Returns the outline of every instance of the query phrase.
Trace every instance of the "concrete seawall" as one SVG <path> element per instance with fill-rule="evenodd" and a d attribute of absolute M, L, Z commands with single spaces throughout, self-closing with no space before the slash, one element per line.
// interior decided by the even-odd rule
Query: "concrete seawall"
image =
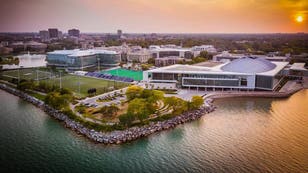
<path fill-rule="evenodd" d="M 23 92 L 10 87 L 4 84 L 0 84 L 0 88 L 12 94 L 17 96 L 26 101 L 27 101 L 40 108 L 52 117 L 64 123 L 65 126 L 75 131 L 79 134 L 81 134 L 95 142 L 106 144 L 118 144 L 132 141 L 140 138 L 145 137 L 157 132 L 173 128 L 180 124 L 198 119 L 202 116 L 215 110 L 215 107 L 211 103 L 212 99 L 206 100 L 205 105 L 199 109 L 192 111 L 184 113 L 180 115 L 164 121 L 152 122 L 148 125 L 143 126 L 139 127 L 132 127 L 122 131 L 114 131 L 107 133 L 99 132 L 88 128 L 84 126 L 80 123 L 70 119 L 70 118 L 61 112 L 47 105 L 42 101 L 35 98 Z"/>

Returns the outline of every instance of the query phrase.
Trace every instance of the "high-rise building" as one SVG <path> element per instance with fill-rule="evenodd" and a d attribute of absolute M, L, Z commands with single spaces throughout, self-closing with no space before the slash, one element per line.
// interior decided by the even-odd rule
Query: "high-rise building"
<path fill-rule="evenodd" d="M 79 37 L 80 35 L 80 31 L 77 29 L 72 29 L 68 30 L 68 35 L 72 37 Z"/>
<path fill-rule="evenodd" d="M 117 30 L 117 34 L 120 39 L 122 35 L 122 30 Z"/>
<path fill-rule="evenodd" d="M 39 31 L 39 33 L 41 41 L 48 41 L 50 37 L 48 36 L 50 36 L 48 31 L 46 30 L 43 30 Z"/>
<path fill-rule="evenodd" d="M 59 39 L 63 39 L 63 35 L 62 31 L 58 31 L 58 37 Z"/>
<path fill-rule="evenodd" d="M 57 28 L 50 28 L 48 29 L 49 35 L 49 36 L 51 39 L 54 38 L 58 38 L 59 34 L 59 32 Z"/>

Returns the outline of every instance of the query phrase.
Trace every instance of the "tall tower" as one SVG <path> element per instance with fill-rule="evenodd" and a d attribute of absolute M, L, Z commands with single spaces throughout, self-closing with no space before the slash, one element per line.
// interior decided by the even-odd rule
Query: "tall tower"
<path fill-rule="evenodd" d="M 122 36 L 122 30 L 117 30 L 117 34 L 120 39 Z"/>

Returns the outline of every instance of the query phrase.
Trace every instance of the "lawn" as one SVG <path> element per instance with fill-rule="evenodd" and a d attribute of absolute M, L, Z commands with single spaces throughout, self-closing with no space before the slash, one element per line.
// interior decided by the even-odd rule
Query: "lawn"
<path fill-rule="evenodd" d="M 45 78 L 50 77 L 51 74 L 45 69 L 40 69 L 31 68 L 27 69 L 13 70 L 3 71 L 2 74 L 5 77 L 12 78 L 16 78 L 17 80 L 19 75 L 20 79 L 33 80 Z"/>
<path fill-rule="evenodd" d="M 102 79 L 87 77 L 65 74 L 62 73 L 62 87 L 67 88 L 74 92 L 78 97 L 84 97 L 88 96 L 88 92 L 87 94 L 88 89 L 92 88 L 96 88 L 97 91 L 96 94 L 101 94 L 110 91 L 110 90 L 122 88 L 128 86 L 128 84 L 127 83 L 111 81 L 106 80 Z M 59 73 L 56 73 L 57 77 L 55 77 L 49 79 L 45 79 L 53 75 L 49 74 L 51 73 L 46 73 L 42 71 L 46 71 L 46 69 L 42 69 L 38 72 L 37 73 L 37 69 L 31 68 L 33 69 L 24 69 L 16 70 L 3 71 L 2 74 L 2 79 L 4 80 L 11 81 L 13 78 L 18 79 L 18 76 L 20 76 L 20 79 L 32 80 L 36 80 L 38 76 L 40 81 L 45 81 L 47 84 L 52 85 L 60 86 L 60 82 Z M 79 80 L 80 82 L 80 91 L 79 88 Z M 55 73 L 52 74 L 55 75 Z"/>
<path fill-rule="evenodd" d="M 119 68 L 120 69 L 115 69 L 106 71 L 102 71 L 102 73 L 106 73 L 116 76 L 124 77 L 128 77 L 134 79 L 136 81 L 141 81 L 143 78 L 143 72 L 141 71 L 136 71 L 130 70 Z"/>
<path fill-rule="evenodd" d="M 78 95 L 76 96 L 84 97 L 88 95 L 87 91 L 91 88 L 96 88 L 97 92 L 96 94 L 101 94 L 113 89 L 113 88 L 117 89 L 126 87 L 128 84 L 120 82 L 108 81 L 106 80 L 93 78 L 80 76 L 73 75 L 67 74 L 69 75 L 62 76 L 61 79 L 62 83 L 62 87 L 70 89 L 72 91 Z M 56 85 L 56 86 L 60 86 L 60 78 L 56 78 L 52 79 L 44 80 L 48 83 Z M 79 81 L 80 83 L 80 88 L 79 85 Z"/>

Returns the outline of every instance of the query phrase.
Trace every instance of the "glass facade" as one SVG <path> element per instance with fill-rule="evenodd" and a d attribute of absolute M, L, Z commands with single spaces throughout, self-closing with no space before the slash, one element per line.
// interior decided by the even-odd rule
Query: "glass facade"
<path fill-rule="evenodd" d="M 239 80 L 222 79 L 218 80 L 212 79 L 188 79 L 184 78 L 183 81 L 183 86 L 190 86 L 188 85 L 197 86 L 217 86 L 234 87 L 238 87 L 239 85 Z"/>
<path fill-rule="evenodd" d="M 152 56 L 153 58 L 157 58 L 158 57 L 158 53 L 153 53 Z"/>
<path fill-rule="evenodd" d="M 248 85 L 247 76 L 241 75 L 242 76 L 236 75 L 229 75 L 209 74 L 186 74 L 166 73 L 152 73 L 151 76 L 152 80 L 165 80 L 167 81 L 176 80 L 180 82 L 178 83 L 184 86 L 199 86 L 203 87 L 208 86 L 212 87 L 216 86 L 223 87 L 223 86 L 228 87 L 247 87 Z"/>
<path fill-rule="evenodd" d="M 152 75 L 152 79 L 155 80 L 178 80 L 178 74 L 170 73 L 153 73 Z"/>
<path fill-rule="evenodd" d="M 243 86 L 247 86 L 247 79 L 245 78 L 241 78 L 240 81 L 240 85 Z"/>
<path fill-rule="evenodd" d="M 188 51 L 184 52 L 184 58 L 189 59 L 193 58 L 194 56 L 192 52 Z"/>
<path fill-rule="evenodd" d="M 172 56 L 180 56 L 180 52 L 178 51 L 161 51 L 160 53 L 159 51 L 159 56 L 160 58 Z"/>
<path fill-rule="evenodd" d="M 52 65 L 62 67 L 74 68 L 78 68 L 96 66 L 98 65 L 98 60 L 100 61 L 100 65 L 103 66 L 116 66 L 120 61 L 120 55 L 118 54 L 105 54 L 101 53 L 89 55 L 81 56 L 69 56 L 69 54 L 55 54 L 49 53 L 51 54 L 47 54 L 47 58 L 46 59 L 48 63 L 48 65 Z"/>
<path fill-rule="evenodd" d="M 68 66 L 71 67 L 83 67 L 96 66 L 97 60 L 96 56 L 94 55 L 88 55 L 90 56 L 74 57 L 70 57 L 70 56 L 66 59 L 68 59 Z"/>
<path fill-rule="evenodd" d="M 257 88 L 268 89 L 272 89 L 273 83 L 273 77 L 269 76 L 261 76 L 257 75 L 256 78 L 256 86 Z"/>
<path fill-rule="evenodd" d="M 212 78 L 227 79 L 236 79 L 241 78 L 246 79 L 246 76 L 244 75 L 234 75 L 220 74 L 222 75 L 218 74 L 185 74 L 181 75 L 184 77 L 197 78 Z"/>
<path fill-rule="evenodd" d="M 46 59 L 49 65 L 67 66 L 65 65 L 67 65 L 67 55 L 59 54 L 47 54 L 47 55 Z"/>
<path fill-rule="evenodd" d="M 273 88 L 276 87 L 276 86 L 280 81 L 282 78 L 284 74 L 283 75 L 283 71 L 281 71 L 276 75 L 274 76 L 273 81 Z"/>
<path fill-rule="evenodd" d="M 100 62 L 103 66 L 103 64 L 108 65 L 117 65 L 117 63 L 119 63 L 121 59 L 120 55 L 118 54 L 98 54 L 97 57 L 98 58 L 100 59 Z"/>

